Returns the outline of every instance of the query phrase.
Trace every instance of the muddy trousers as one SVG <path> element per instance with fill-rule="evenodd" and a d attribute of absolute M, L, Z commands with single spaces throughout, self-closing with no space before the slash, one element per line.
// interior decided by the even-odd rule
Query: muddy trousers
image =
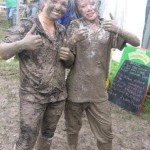
<path fill-rule="evenodd" d="M 16 150 L 33 150 L 35 144 L 40 130 L 41 132 L 41 136 L 39 136 L 39 138 L 37 142 L 37 149 L 40 150 L 49 150 L 50 148 L 51 140 L 54 135 L 55 130 L 59 119 L 62 113 L 65 103 L 65 101 L 51 103 L 41 104 L 27 101 L 27 100 L 25 97 L 21 100 L 20 105 L 20 133 L 19 138 L 16 144 L 15 149 Z"/>
<path fill-rule="evenodd" d="M 41 133 L 40 133 L 37 140 L 35 148 L 35 150 L 50 150 L 50 147 L 52 142 L 52 138 L 49 138 L 43 137 Z"/>
<path fill-rule="evenodd" d="M 82 117 L 83 111 L 85 111 L 87 115 L 88 120 L 92 131 L 97 140 L 97 146 L 99 150 L 111 150 L 112 148 L 112 141 L 113 137 L 111 127 L 111 122 L 110 105 L 108 101 L 106 99 L 106 101 L 95 103 L 76 103 L 69 101 L 66 102 L 65 111 L 65 116 L 67 133 L 67 137 L 69 148 L 67 149 L 72 150 L 77 150 L 78 136 L 80 130 L 82 125 Z"/>

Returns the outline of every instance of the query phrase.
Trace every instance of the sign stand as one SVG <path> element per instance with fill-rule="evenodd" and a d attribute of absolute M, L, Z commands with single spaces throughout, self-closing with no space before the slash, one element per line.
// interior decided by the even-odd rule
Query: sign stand
<path fill-rule="evenodd" d="M 131 47 L 126 47 L 123 54 L 122 58 L 120 62 L 119 69 L 108 92 L 109 94 L 109 100 L 123 108 L 136 114 L 140 113 L 141 110 L 148 92 L 150 88 L 150 51 L 146 51 L 142 49 Z"/>

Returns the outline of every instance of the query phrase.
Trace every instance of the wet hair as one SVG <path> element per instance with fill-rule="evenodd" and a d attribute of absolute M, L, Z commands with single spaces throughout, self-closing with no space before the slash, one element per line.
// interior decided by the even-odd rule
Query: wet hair
<path fill-rule="evenodd" d="M 95 0 L 98 4 L 99 7 L 101 3 L 101 0 Z M 78 5 L 78 1 L 81 1 L 79 0 L 74 0 L 75 2 L 76 8 Z"/>
<path fill-rule="evenodd" d="M 43 10 L 44 6 L 44 1 L 45 1 L 47 0 L 42 0 L 42 1 L 39 6 L 39 12 L 41 12 Z"/>
<path fill-rule="evenodd" d="M 75 1 L 75 5 L 76 9 L 74 10 L 76 10 L 76 14 L 78 14 L 79 18 L 82 17 L 79 11 L 78 6 L 78 0 L 73 0 Z"/>
<path fill-rule="evenodd" d="M 78 1 L 83 1 L 81 0 L 73 0 L 75 1 L 75 5 L 77 13 L 81 16 L 79 17 L 82 17 L 78 8 Z M 101 0 L 95 0 L 97 3 L 97 8 L 99 8 L 101 3 Z"/>
<path fill-rule="evenodd" d="M 79 12 L 77 4 L 77 0 L 69 0 L 70 2 L 71 5 L 72 3 L 73 10 L 76 15 L 77 19 L 78 18 L 82 17 Z"/>
<path fill-rule="evenodd" d="M 40 3 L 39 11 L 42 11 L 44 7 L 44 2 L 49 1 L 47 0 L 42 0 L 41 5 Z M 69 1 L 70 0 L 68 0 L 68 1 Z M 75 1 L 76 1 L 77 0 L 75 0 Z"/>

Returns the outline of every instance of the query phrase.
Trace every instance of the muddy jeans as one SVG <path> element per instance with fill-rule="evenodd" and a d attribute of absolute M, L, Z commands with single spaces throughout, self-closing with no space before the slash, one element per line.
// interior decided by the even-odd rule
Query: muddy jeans
<path fill-rule="evenodd" d="M 68 135 L 77 135 L 82 125 L 81 116 L 82 118 L 83 111 L 85 111 L 87 115 L 88 120 L 92 131 L 97 140 L 97 144 L 99 148 L 100 146 L 98 145 L 107 145 L 107 143 L 109 148 L 105 148 L 110 150 L 111 148 L 112 141 L 113 137 L 111 127 L 111 121 L 110 106 L 108 101 L 107 100 L 102 102 L 86 103 L 76 103 L 69 101 L 66 102 L 65 113 L 66 124 L 67 132 Z"/>
<path fill-rule="evenodd" d="M 28 96 L 21 95 L 20 98 L 21 98 L 20 105 L 20 135 L 18 141 L 17 141 L 15 150 L 32 150 L 36 142 L 38 134 L 40 129 L 43 137 L 51 139 L 54 135 L 55 130 L 60 117 L 64 108 L 65 102 L 65 101 L 56 102 L 52 103 L 40 104 L 36 102 L 32 102 L 27 100 L 27 98 Z"/>

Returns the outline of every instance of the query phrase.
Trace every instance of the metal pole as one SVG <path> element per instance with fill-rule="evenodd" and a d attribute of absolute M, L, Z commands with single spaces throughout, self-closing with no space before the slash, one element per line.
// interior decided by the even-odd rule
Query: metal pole
<path fill-rule="evenodd" d="M 19 24 L 20 20 L 19 11 L 20 0 L 17 0 L 17 6 L 16 19 L 16 24 Z"/>

